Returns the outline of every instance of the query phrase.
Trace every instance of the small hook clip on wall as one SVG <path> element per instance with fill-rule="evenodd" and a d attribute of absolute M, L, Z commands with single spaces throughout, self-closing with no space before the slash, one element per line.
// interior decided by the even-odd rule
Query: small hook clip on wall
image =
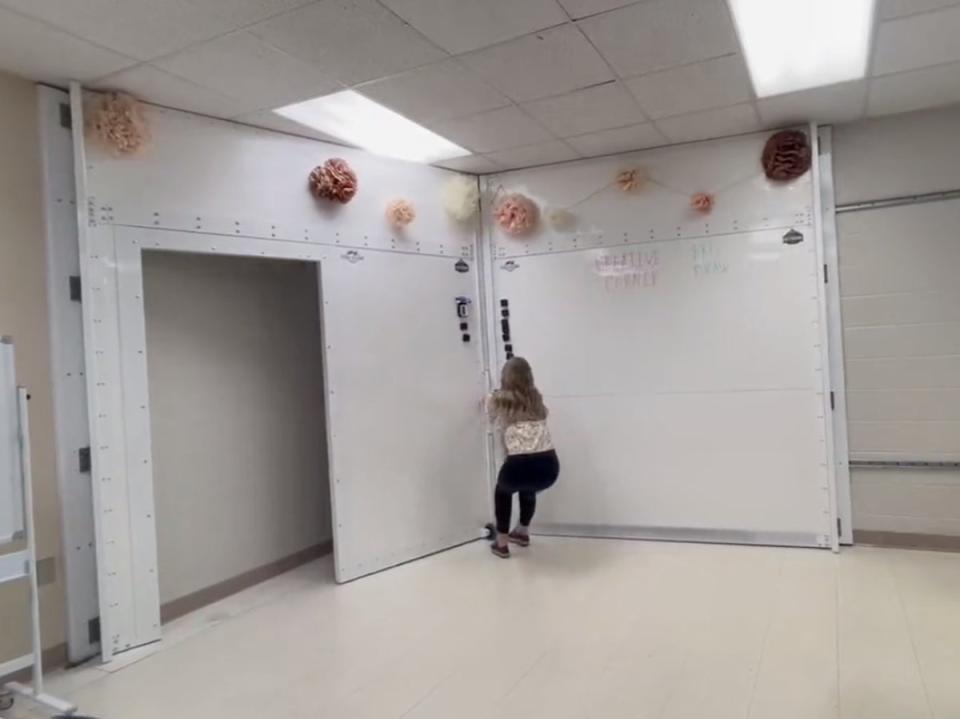
<path fill-rule="evenodd" d="M 801 243 L 804 239 L 804 235 L 792 227 L 791 229 L 784 234 L 782 238 L 784 244 L 789 245 L 793 245 Z"/>

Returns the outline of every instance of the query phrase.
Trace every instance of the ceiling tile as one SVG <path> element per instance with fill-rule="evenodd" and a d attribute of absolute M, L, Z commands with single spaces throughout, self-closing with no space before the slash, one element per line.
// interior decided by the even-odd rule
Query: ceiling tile
<path fill-rule="evenodd" d="M 395 15 L 374 0 L 323 0 L 300 9 L 252 26 L 248 30 L 265 41 L 303 60 L 318 65 L 322 72 L 345 84 L 353 84 L 385 76 L 442 59 L 446 54 L 423 38 Z"/>
<path fill-rule="evenodd" d="M 562 141 L 555 140 L 548 142 L 489 153 L 488 157 L 506 169 L 513 169 L 576 159 L 580 156 L 570 147 Z"/>
<path fill-rule="evenodd" d="M 115 90 L 125 91 L 149 102 L 174 108 L 217 117 L 233 117 L 255 108 L 238 100 L 208 89 L 149 65 L 140 65 L 107 77 L 94 83 L 94 89 Z"/>
<path fill-rule="evenodd" d="M 931 67 L 905 73 L 876 78 L 870 81 L 868 101 L 868 114 L 872 116 L 898 113 L 951 104 L 960 102 L 960 63 Z"/>
<path fill-rule="evenodd" d="M 865 113 L 866 81 L 857 81 L 761 99 L 757 102 L 761 119 L 766 126 L 784 126 L 811 121 L 826 123 L 839 123 L 848 122 L 861 118 Z"/>
<path fill-rule="evenodd" d="M 454 54 L 463 53 L 567 22 L 567 17 L 555 0 L 381 0 L 390 8 L 436 44 Z"/>
<path fill-rule="evenodd" d="M 657 121 L 657 125 L 671 142 L 679 143 L 726 136 L 756 131 L 761 128 L 756 111 L 752 102 L 731 107 L 677 116 Z"/>
<path fill-rule="evenodd" d="M 879 17 L 882 19 L 890 19 L 943 8 L 960 4 L 960 0 L 880 0 L 879 5 Z"/>
<path fill-rule="evenodd" d="M 741 103 L 752 99 L 752 94 L 749 76 L 741 55 L 731 55 L 645 75 L 627 80 L 626 84 L 637 99 L 644 112 L 653 119 Z"/>
<path fill-rule="evenodd" d="M 305 4 L 306 0 L 232 0 L 228 2 L 206 1 L 114 0 L 82 0 L 65 2 L 61 0 L 0 0 L 0 5 L 6 5 L 52 24 L 95 43 L 141 60 L 149 60 Z"/>
<path fill-rule="evenodd" d="M 524 104 L 524 109 L 550 130 L 560 137 L 566 137 L 609 128 L 634 124 L 645 120 L 635 100 L 616 81 L 606 84 L 575 91 L 568 94 L 539 100 Z"/>
<path fill-rule="evenodd" d="M 105 75 L 135 64 L 135 60 L 91 44 L 40 22 L 11 11 L 0 8 L 0 65 L 3 69 L 34 80 L 61 83 L 70 80 L 88 80 Z"/>
<path fill-rule="evenodd" d="M 267 110 L 256 111 L 231 118 L 235 121 L 257 127 L 324 141 L 342 145 L 349 145 L 343 141 L 327 134 L 300 124 Z"/>
<path fill-rule="evenodd" d="M 508 105 L 510 101 L 473 71 L 463 66 L 458 60 L 449 59 L 382 80 L 378 80 L 355 88 L 362 94 L 416 121 L 463 116 Z"/>
<path fill-rule="evenodd" d="M 477 174 L 483 174 L 495 172 L 503 168 L 487 157 L 482 155 L 471 155 L 466 157 L 454 158 L 434 163 L 437 166 L 456 171 Z"/>
<path fill-rule="evenodd" d="M 650 122 L 627 127 L 619 128 L 569 138 L 565 141 L 585 156 L 595 156 L 629 151 L 664 145 L 668 143 L 666 139 Z"/>
<path fill-rule="evenodd" d="M 740 51 L 730 15 L 723 0 L 648 0 L 630 6 L 581 21 L 579 25 L 621 76 L 627 77 L 734 53 Z"/>
<path fill-rule="evenodd" d="M 430 128 L 459 145 L 475 152 L 486 153 L 502 149 L 541 142 L 553 139 L 546 130 L 515 106 L 510 106 L 467 117 L 430 123 Z"/>
<path fill-rule="evenodd" d="M 623 7 L 637 2 L 639 0 L 558 0 L 572 18 L 577 19 Z"/>
<path fill-rule="evenodd" d="M 948 62 L 960 61 L 960 5 L 947 9 L 921 14 L 881 23 L 877 34 L 873 70 L 874 75 L 890 74 Z"/>
<path fill-rule="evenodd" d="M 573 25 L 565 26 L 534 34 L 463 56 L 462 60 L 482 75 L 493 85 L 518 102 L 564 93 L 579 88 L 612 80 L 613 76 L 603 59 Z"/>
<path fill-rule="evenodd" d="M 318 68 L 268 45 L 249 33 L 241 31 L 212 40 L 153 63 L 162 69 L 196 83 L 253 104 L 260 108 L 273 108 L 328 93 L 342 86 L 324 76 Z"/>

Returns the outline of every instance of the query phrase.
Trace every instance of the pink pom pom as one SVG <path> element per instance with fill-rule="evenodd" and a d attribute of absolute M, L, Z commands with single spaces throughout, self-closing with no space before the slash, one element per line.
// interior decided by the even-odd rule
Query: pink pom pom
<path fill-rule="evenodd" d="M 316 167 L 310 174 L 308 182 L 311 191 L 316 197 L 330 200 L 346 204 L 355 196 L 358 188 L 358 182 L 356 174 L 344 160 L 337 158 L 330 158 L 323 165 Z"/>
<path fill-rule="evenodd" d="M 714 203 L 714 198 L 711 194 L 703 192 L 698 192 L 692 196 L 690 204 L 693 210 L 702 214 L 707 214 L 712 210 Z"/>
<path fill-rule="evenodd" d="M 386 215 L 389 223 L 395 228 L 401 228 L 411 223 L 415 218 L 416 213 L 412 203 L 404 199 L 396 199 L 389 203 L 386 210 Z"/>
<path fill-rule="evenodd" d="M 539 217 L 539 211 L 535 203 L 527 197 L 518 193 L 514 193 L 505 196 L 499 201 L 494 209 L 494 216 L 500 228 L 507 234 L 514 236 L 521 236 L 529 233 L 536 227 Z"/>

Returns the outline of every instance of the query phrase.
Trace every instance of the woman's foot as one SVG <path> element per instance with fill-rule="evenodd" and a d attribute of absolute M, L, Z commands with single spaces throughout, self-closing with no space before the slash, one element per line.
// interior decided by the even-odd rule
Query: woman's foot
<path fill-rule="evenodd" d="M 508 544 L 501 544 L 495 541 L 491 546 L 491 552 L 496 556 L 500 558 L 506 559 L 510 558 L 510 552 Z"/>
<path fill-rule="evenodd" d="M 521 547 L 528 547 L 530 544 L 530 540 L 529 529 L 525 527 L 519 526 L 509 533 L 508 538 L 509 541 Z"/>

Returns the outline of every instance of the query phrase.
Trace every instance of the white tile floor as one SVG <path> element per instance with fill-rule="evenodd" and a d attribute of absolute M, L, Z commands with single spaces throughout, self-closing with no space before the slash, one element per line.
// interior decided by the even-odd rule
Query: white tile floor
<path fill-rule="evenodd" d="M 90 667 L 54 677 L 51 689 L 68 694 L 85 713 L 106 719 L 293 717 L 352 719 L 488 719 L 495 716 L 534 719 L 823 719 L 960 719 L 960 554 L 854 548 L 835 556 L 825 551 L 584 540 L 541 539 L 508 562 L 495 560 L 480 542 L 344 586 L 334 586 L 328 562 L 315 563 L 169 625 L 165 643 L 128 661 L 116 672 Z"/>

